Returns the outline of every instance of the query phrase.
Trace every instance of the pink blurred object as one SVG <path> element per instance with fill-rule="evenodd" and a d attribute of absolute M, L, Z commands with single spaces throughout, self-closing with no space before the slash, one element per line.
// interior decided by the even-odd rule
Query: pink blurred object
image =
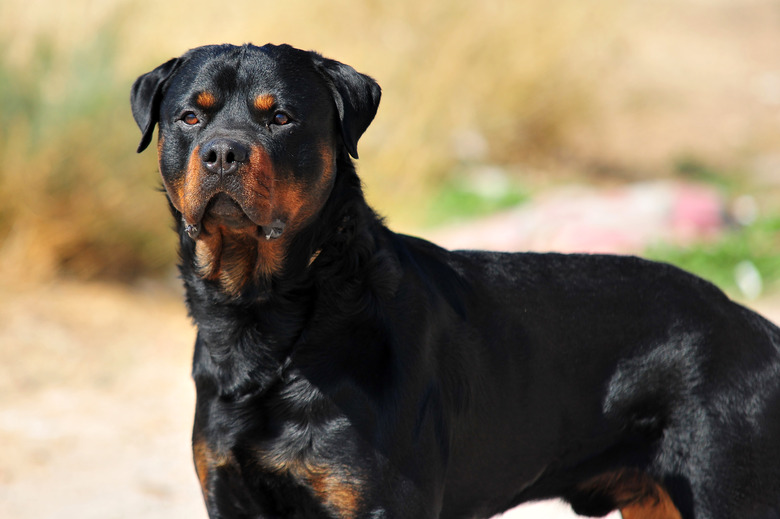
<path fill-rule="evenodd" d="M 523 206 L 479 220 L 456 224 L 422 233 L 427 238 L 449 249 L 480 249 L 514 251 L 549 251 L 603 253 L 640 253 L 650 245 L 661 242 L 683 244 L 696 240 L 715 238 L 726 225 L 724 200 L 717 190 L 709 186 L 666 181 L 633 184 L 604 190 L 579 186 L 566 187 L 543 194 Z"/>
<path fill-rule="evenodd" d="M 706 238 L 718 233 L 724 225 L 725 208 L 722 200 L 713 189 L 699 185 L 681 185 L 676 193 L 676 197 L 671 216 L 671 225 L 675 236 L 685 241 L 702 237 Z"/>

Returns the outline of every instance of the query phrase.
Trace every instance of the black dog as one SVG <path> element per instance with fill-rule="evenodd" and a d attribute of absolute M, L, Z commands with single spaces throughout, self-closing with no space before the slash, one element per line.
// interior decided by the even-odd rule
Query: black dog
<path fill-rule="evenodd" d="M 137 79 L 132 92 L 132 112 L 143 133 L 139 151 L 147 147 L 159 122 L 159 166 L 180 237 L 181 267 L 189 309 L 199 329 L 194 358 L 197 403 L 193 439 L 195 462 L 210 518 L 486 518 L 525 501 L 562 496 L 581 514 L 598 516 L 620 508 L 625 517 L 680 518 L 780 518 L 780 329 L 728 299 L 715 286 L 670 266 L 628 257 L 447 251 L 425 241 L 390 232 L 365 202 L 350 156 L 377 111 L 381 91 L 372 79 L 343 64 L 287 46 L 199 47 Z"/>

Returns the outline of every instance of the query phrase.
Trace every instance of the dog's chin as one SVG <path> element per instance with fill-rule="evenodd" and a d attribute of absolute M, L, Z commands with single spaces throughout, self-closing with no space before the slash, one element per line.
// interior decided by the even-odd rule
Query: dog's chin
<path fill-rule="evenodd" d="M 247 215 L 238 202 L 228 195 L 224 193 L 219 193 L 210 200 L 206 207 L 203 219 L 209 222 L 238 231 L 256 230 L 257 226 Z"/>

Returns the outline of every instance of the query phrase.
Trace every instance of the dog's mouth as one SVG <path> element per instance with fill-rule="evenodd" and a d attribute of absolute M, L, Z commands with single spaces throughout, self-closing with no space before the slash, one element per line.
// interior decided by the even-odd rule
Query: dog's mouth
<path fill-rule="evenodd" d="M 218 220 L 225 226 L 238 228 L 254 225 L 239 203 L 229 195 L 225 193 L 218 193 L 212 197 L 206 206 L 204 213 L 204 218 L 210 218 Z"/>
<path fill-rule="evenodd" d="M 189 223 L 185 218 L 185 230 L 192 239 L 197 239 L 203 228 L 204 222 L 214 223 L 237 232 L 254 232 L 267 240 L 274 239 L 280 237 L 286 225 L 283 221 L 276 219 L 269 224 L 260 224 L 246 212 L 242 205 L 227 193 L 219 192 L 213 196 L 205 205 L 196 223 Z"/>

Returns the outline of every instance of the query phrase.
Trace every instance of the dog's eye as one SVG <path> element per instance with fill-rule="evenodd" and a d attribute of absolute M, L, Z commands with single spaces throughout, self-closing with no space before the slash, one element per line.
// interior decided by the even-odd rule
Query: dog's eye
<path fill-rule="evenodd" d="M 188 125 L 195 125 L 199 123 L 199 119 L 195 113 L 193 112 L 187 112 L 183 115 L 182 120 Z"/>
<path fill-rule="evenodd" d="M 285 125 L 289 123 L 290 121 L 289 117 L 286 114 L 279 112 L 274 115 L 273 120 L 273 124 L 278 125 Z"/>

